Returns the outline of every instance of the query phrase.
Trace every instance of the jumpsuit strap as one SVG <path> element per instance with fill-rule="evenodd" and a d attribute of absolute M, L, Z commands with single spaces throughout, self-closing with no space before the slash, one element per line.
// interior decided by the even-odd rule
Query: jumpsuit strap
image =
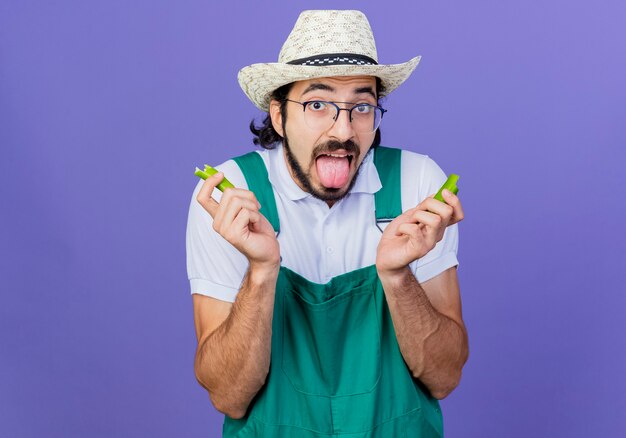
<path fill-rule="evenodd" d="M 260 154 L 256 152 L 251 152 L 235 158 L 234 160 L 240 168 L 246 180 L 249 190 L 253 192 L 261 205 L 260 213 L 264 215 L 270 223 L 277 234 L 280 232 L 280 224 L 274 194 L 265 164 Z"/>
<path fill-rule="evenodd" d="M 396 148 L 391 148 L 382 146 L 378 146 L 374 151 L 374 163 L 383 187 L 375 194 L 376 224 L 389 222 L 402 213 L 401 190 L 401 150 Z"/>

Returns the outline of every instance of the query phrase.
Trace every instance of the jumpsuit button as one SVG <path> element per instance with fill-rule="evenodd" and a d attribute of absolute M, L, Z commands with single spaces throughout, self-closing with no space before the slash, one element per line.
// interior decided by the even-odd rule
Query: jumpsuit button
<path fill-rule="evenodd" d="M 327 247 L 326 250 L 327 253 L 330 254 L 334 253 L 334 249 L 331 247 Z"/>

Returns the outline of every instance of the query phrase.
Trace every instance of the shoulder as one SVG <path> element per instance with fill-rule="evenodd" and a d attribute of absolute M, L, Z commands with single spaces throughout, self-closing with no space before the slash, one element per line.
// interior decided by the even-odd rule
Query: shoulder
<path fill-rule="evenodd" d="M 425 154 L 422 154 L 406 150 L 402 150 L 402 170 L 403 174 L 410 174 L 413 176 L 419 176 L 421 180 L 427 181 L 429 179 L 435 177 L 439 177 L 443 174 L 443 170 L 441 168 L 432 158 Z"/>
<path fill-rule="evenodd" d="M 402 150 L 401 167 L 402 197 L 403 210 L 409 209 L 420 203 L 423 199 L 436 192 L 446 179 L 446 175 L 442 169 L 432 158 L 427 155 L 406 150 Z"/>

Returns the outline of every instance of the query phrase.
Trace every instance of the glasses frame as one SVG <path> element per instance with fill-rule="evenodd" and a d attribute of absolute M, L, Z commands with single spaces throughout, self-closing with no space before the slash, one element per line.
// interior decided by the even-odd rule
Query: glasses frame
<path fill-rule="evenodd" d="M 347 111 L 348 113 L 350 123 L 352 124 L 352 112 L 355 108 L 360 107 L 365 105 L 381 111 L 380 120 L 377 127 L 371 131 L 365 131 L 362 133 L 374 133 L 379 128 L 383 118 L 384 114 L 388 111 L 380 106 L 376 105 L 372 105 L 368 103 L 360 103 L 354 104 L 351 102 L 338 102 L 328 101 L 317 99 L 301 102 L 286 98 L 284 101 L 292 102 L 297 103 L 303 106 L 303 112 L 305 112 L 308 105 L 312 103 L 318 102 L 333 105 L 336 109 L 336 113 L 333 119 L 333 123 L 326 129 L 330 129 L 338 119 L 341 111 Z M 354 105 L 349 108 L 342 108 L 337 105 L 338 103 L 350 105 Z"/>

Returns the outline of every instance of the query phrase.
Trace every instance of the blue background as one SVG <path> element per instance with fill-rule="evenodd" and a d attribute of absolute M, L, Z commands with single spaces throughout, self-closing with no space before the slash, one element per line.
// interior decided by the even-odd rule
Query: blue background
<path fill-rule="evenodd" d="M 261 115 L 240 90 L 235 75 L 246 64 L 274 61 L 300 10 L 308 8 L 359 8 L 368 15 L 375 34 L 381 63 L 403 62 L 418 54 L 424 56 L 413 76 L 384 102 L 389 111 L 382 126 L 384 144 L 431 155 L 447 173 L 457 172 L 467 218 L 460 226 L 460 280 L 472 350 L 460 387 L 443 402 L 447 437 L 618 437 L 626 435 L 625 256 L 623 167 L 626 163 L 626 7 L 623 1 L 407 1 L 312 2 L 0 1 L 0 435 L 20 437 L 170 437 L 219 436 L 222 420 L 193 376 L 193 359 L 196 345 L 185 261 L 185 229 L 196 164 L 217 163 L 252 149 L 249 121 Z"/>

